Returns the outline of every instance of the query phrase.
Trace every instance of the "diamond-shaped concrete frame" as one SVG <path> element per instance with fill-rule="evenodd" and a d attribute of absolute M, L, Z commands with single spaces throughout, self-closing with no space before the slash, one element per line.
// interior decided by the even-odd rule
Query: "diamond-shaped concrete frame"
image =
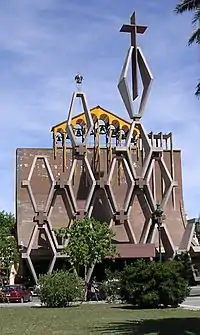
<path fill-rule="evenodd" d="M 176 182 L 173 181 L 167 168 L 163 158 L 160 158 L 158 161 L 161 171 L 161 174 L 165 180 L 166 186 L 165 184 L 165 189 L 161 202 L 161 207 L 164 211 L 170 196 L 172 193 L 172 188 L 176 186 Z M 173 256 L 175 251 L 175 247 L 173 243 L 172 239 L 170 235 L 166 224 L 164 223 L 163 222 L 161 229 L 161 240 L 162 240 L 165 251 L 168 251 L 171 256 Z M 151 226 L 151 232 L 148 237 L 147 242 L 152 243 L 156 242 L 155 241 L 156 232 L 157 228 L 156 226 Z M 153 166 L 153 162 L 151 162 L 151 166 L 148 172 L 148 176 L 147 178 L 149 184 L 150 179 L 152 171 Z M 148 189 L 152 197 L 151 189 L 150 191 L 150 186 L 148 185 Z M 149 226 L 149 230 L 150 232 L 150 228 Z"/>
<path fill-rule="evenodd" d="M 74 171 L 75 171 L 78 160 L 80 160 L 83 162 L 86 169 L 86 172 L 90 180 L 91 184 L 91 185 L 86 202 L 84 210 L 87 212 L 95 189 L 96 183 L 93 173 L 88 160 L 86 156 L 82 156 L 84 157 L 76 158 L 74 159 L 69 176 L 67 184 L 73 207 L 75 212 L 79 212 L 79 208 L 78 208 L 74 193 L 72 183 L 73 183 L 73 179 Z"/>
<path fill-rule="evenodd" d="M 52 183 L 49 193 L 47 197 L 45 206 L 44 207 L 44 213 L 48 213 L 53 197 L 54 194 L 56 181 L 55 181 L 50 165 L 48 161 L 47 156 L 41 155 L 36 155 L 33 160 L 27 180 L 22 181 L 22 187 L 27 187 L 30 198 L 35 214 L 39 213 L 34 195 L 33 194 L 31 186 L 31 181 L 34 169 L 36 165 L 38 159 L 43 159 L 45 164 L 45 166 Z M 57 254 L 55 246 L 57 246 L 57 240 L 53 231 L 53 229 L 51 224 L 52 223 L 47 221 L 43 227 L 41 228 L 45 230 L 45 231 L 49 241 L 53 254 L 53 258 L 50 264 L 49 272 L 51 272 L 52 271 L 56 260 L 56 256 Z M 39 229 L 37 223 L 34 228 L 31 236 L 29 240 L 27 251 L 26 253 L 21 256 L 26 259 L 27 259 L 30 269 L 35 280 L 37 283 L 37 277 L 33 264 L 31 260 L 30 255 L 32 248 L 38 229 Z"/>
<path fill-rule="evenodd" d="M 135 243 L 146 243 L 148 236 L 151 224 L 151 220 L 152 216 L 151 213 L 152 213 L 150 205 L 148 201 L 148 196 L 147 198 L 146 192 L 148 195 L 148 189 L 146 185 L 144 185 L 142 194 L 138 193 L 138 188 L 135 187 L 133 193 L 130 205 L 128 212 L 128 215 L 130 218 L 131 214 L 132 207 L 133 205 L 136 197 L 137 195 L 140 206 L 145 218 L 145 222 L 142 230 L 141 235 L 139 239 L 140 240 Z M 134 232 L 134 227 L 133 230 Z"/>
<path fill-rule="evenodd" d="M 120 158 L 120 159 L 123 163 L 123 169 L 126 177 L 127 185 L 127 191 L 126 196 L 124 200 L 124 203 L 122 208 L 119 208 L 119 206 L 117 204 L 114 193 L 112 187 L 111 183 L 113 176 L 115 167 L 117 163 L 119 158 L 115 157 L 114 156 L 112 163 L 111 162 L 111 167 L 109 172 L 108 177 L 106 184 L 109 195 L 113 206 L 114 212 L 120 212 L 118 211 L 122 209 L 126 212 L 128 209 L 128 208 L 132 194 L 134 187 L 134 180 L 131 171 L 127 162 L 125 158 Z"/>
<path fill-rule="evenodd" d="M 126 57 L 124 63 L 120 77 L 118 85 L 118 89 L 119 91 L 125 106 L 131 119 L 138 118 L 142 117 L 150 90 L 153 79 L 152 73 L 151 72 L 148 66 L 144 56 L 141 50 L 141 48 L 137 47 L 137 57 L 139 69 L 142 81 L 143 86 L 143 90 L 138 112 L 136 113 L 133 112 L 133 105 L 130 92 L 128 85 L 128 72 L 133 55 L 134 47 L 131 46 L 129 49 Z"/>
<path fill-rule="evenodd" d="M 138 63 L 140 71 L 142 81 L 143 85 L 143 91 L 140 103 L 138 114 L 142 116 L 144 112 L 147 101 L 151 88 L 151 86 L 153 82 L 153 76 L 152 74 L 145 58 L 140 47 L 138 47 Z"/>
<path fill-rule="evenodd" d="M 163 158 L 162 157 L 159 161 L 158 159 L 158 163 L 160 167 L 161 174 L 164 180 L 165 184 L 165 188 L 161 203 L 162 208 L 164 209 L 166 206 L 173 189 L 173 187 L 175 187 L 177 186 L 177 182 L 173 181 L 169 171 L 165 163 Z"/>
<path fill-rule="evenodd" d="M 135 235 L 134 230 L 128 217 L 127 221 L 124 222 L 124 227 L 126 232 L 129 239 L 129 243 L 136 244 L 137 244 L 136 236 Z"/>
<path fill-rule="evenodd" d="M 88 213 L 88 217 L 91 218 L 92 216 L 92 215 L 96 200 L 99 198 L 99 193 L 101 192 L 103 193 L 104 201 L 105 199 L 104 206 L 105 204 L 104 212 L 106 212 L 110 218 L 110 221 L 108 222 L 109 226 L 109 228 L 111 228 L 114 222 L 113 219 L 114 213 L 111 205 L 110 202 L 109 198 L 107 196 L 106 190 L 102 188 L 103 189 L 99 189 L 97 188 L 92 199 Z"/>
<path fill-rule="evenodd" d="M 97 188 L 92 199 L 88 213 L 88 217 L 91 218 L 92 216 L 93 209 L 95 204 L 95 202 L 98 197 L 99 192 L 103 192 L 105 199 L 106 199 L 105 204 L 105 212 L 107 212 L 110 217 L 110 221 L 108 222 L 109 226 L 110 230 L 111 229 L 114 223 L 113 216 L 114 213 L 113 212 L 112 207 L 110 203 L 109 199 L 107 196 L 105 188 L 100 188 L 102 189 Z M 87 282 L 89 282 L 91 278 L 95 265 L 96 264 L 92 264 L 91 268 L 88 269 L 87 276 Z"/>
<path fill-rule="evenodd" d="M 23 259 L 24 257 L 27 261 L 33 276 L 36 283 L 37 283 L 38 278 L 36 273 L 30 256 L 32 249 L 32 247 L 36 237 L 36 235 L 39 229 L 44 229 L 47 237 L 48 237 L 49 243 L 50 244 L 53 255 L 53 257 L 50 263 L 48 272 L 51 273 L 54 267 L 56 260 L 56 250 L 47 226 L 47 224 L 44 224 L 42 228 L 39 228 L 37 224 L 36 224 L 33 229 L 31 237 L 29 241 L 27 250 L 26 254 L 23 254 Z"/>
<path fill-rule="evenodd" d="M 56 248 L 57 250 L 61 250 L 68 245 L 68 240 L 66 240 L 64 244 L 58 244 L 58 243 L 55 232 L 54 233 L 53 226 L 51 221 L 51 217 L 53 209 L 52 203 L 51 203 L 48 209 L 47 213 L 48 223 L 52 237 L 53 240 Z M 75 213 L 72 206 L 68 192 L 66 188 L 62 188 L 63 192 L 62 198 L 64 198 L 63 201 L 65 208 L 67 212 L 69 211 L 68 216 L 69 214 L 69 225 L 70 227 L 73 223 L 73 218 L 75 217 Z M 54 197 L 53 195 L 52 200 L 53 202 Z M 56 189 L 54 192 L 54 196 L 56 191 Z"/>
<path fill-rule="evenodd" d="M 27 188 L 32 205 L 33 209 L 35 213 L 38 212 L 37 204 L 31 187 L 31 181 L 34 169 L 36 165 L 38 159 L 43 159 L 44 161 L 45 167 L 51 180 L 51 185 L 48 196 L 47 195 L 46 203 L 44 207 L 44 212 L 47 212 L 47 208 L 48 208 L 51 201 L 51 198 L 53 195 L 55 185 L 55 181 L 50 165 L 48 161 L 47 156 L 40 155 L 36 155 L 33 160 L 32 165 L 30 169 L 29 174 L 27 180 L 23 180 L 22 183 L 22 187 L 27 187 Z"/>
<path fill-rule="evenodd" d="M 165 182 L 165 188 L 164 193 L 161 200 L 161 207 L 164 211 L 170 196 L 172 193 L 173 187 L 177 186 L 177 182 L 173 181 L 169 171 L 164 161 L 164 159 L 162 155 L 161 155 L 159 159 L 156 159 L 158 163 L 160 168 L 161 174 Z M 146 172 L 146 177 L 147 187 L 146 191 L 148 190 L 147 196 L 149 204 L 150 204 L 152 208 L 152 213 L 154 210 L 155 212 L 157 199 L 154 199 L 154 197 L 152 193 L 150 185 L 150 181 L 155 163 L 155 158 L 153 158 L 153 150 L 152 153 L 151 162 L 147 171 Z M 173 254 L 175 252 L 175 248 L 172 240 L 166 225 L 165 223 L 162 224 L 161 239 L 162 239 L 165 250 L 170 250 L 170 254 Z M 152 226 L 152 221 L 150 221 L 149 224 L 147 231 L 148 233 L 148 238 L 144 238 L 144 242 L 154 243 L 157 228 L 156 226 Z M 159 148 L 158 152 L 162 152 L 162 148 Z M 151 227 L 151 231 L 150 233 L 150 229 Z"/>
<path fill-rule="evenodd" d="M 130 118 L 132 119 L 134 114 L 133 109 L 133 103 L 131 97 L 130 91 L 128 87 L 127 79 L 129 67 L 133 52 L 133 47 L 131 46 L 128 51 L 126 56 L 122 70 L 119 81 L 118 85 L 118 89 L 120 93 L 121 97 L 128 112 Z"/>
<path fill-rule="evenodd" d="M 134 178 L 142 177 L 143 178 L 145 177 L 147 170 L 149 166 L 152 155 L 153 149 L 151 145 L 150 139 L 148 137 L 143 126 L 140 122 L 135 122 L 133 121 L 130 128 L 126 141 L 126 147 L 128 148 L 127 152 L 128 152 L 127 158 L 128 157 L 129 162 Z M 134 163 L 131 157 L 130 150 L 131 142 L 133 135 L 133 134 L 135 127 L 137 128 L 140 133 L 140 138 L 142 142 L 142 145 L 144 149 L 145 155 L 141 173 L 142 174 L 138 175 L 136 170 L 134 167 Z"/>
<path fill-rule="evenodd" d="M 86 125 L 87 127 L 84 141 L 82 144 L 82 146 L 86 145 L 88 138 L 89 137 L 91 132 L 93 129 L 94 125 L 92 117 L 88 106 L 86 97 L 84 93 L 82 92 L 74 92 L 72 98 L 69 110 L 69 112 L 66 126 L 66 130 L 67 134 L 71 141 L 73 147 L 75 147 L 79 144 L 76 141 L 76 137 L 75 137 L 73 128 L 71 124 L 72 121 L 75 104 L 76 99 L 79 98 L 81 100 L 86 120 Z"/>
<path fill-rule="evenodd" d="M 146 191 L 146 195 L 148 199 L 149 204 L 152 211 L 153 213 L 156 209 L 156 199 L 155 199 L 153 194 L 152 193 L 150 185 L 150 182 L 154 167 L 155 163 L 154 159 L 152 159 L 152 160 L 146 174 L 146 184 L 147 186 Z"/>

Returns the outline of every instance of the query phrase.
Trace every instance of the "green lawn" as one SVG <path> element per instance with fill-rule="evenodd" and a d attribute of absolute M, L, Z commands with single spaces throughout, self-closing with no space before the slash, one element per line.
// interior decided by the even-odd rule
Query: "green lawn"
<path fill-rule="evenodd" d="M 0 335 L 7 335 L 70 335 L 107 334 L 116 334 L 155 335 L 200 335 L 200 311 L 190 311 L 178 309 L 170 310 L 133 310 L 123 307 L 125 306 L 97 305 L 82 305 L 78 307 L 63 309 L 29 308 L 0 308 Z"/>

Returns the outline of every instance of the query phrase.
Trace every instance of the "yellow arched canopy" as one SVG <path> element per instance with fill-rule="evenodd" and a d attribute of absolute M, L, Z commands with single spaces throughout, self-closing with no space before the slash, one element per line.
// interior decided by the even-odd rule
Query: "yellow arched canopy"
<path fill-rule="evenodd" d="M 130 128 L 130 123 L 116 115 L 103 108 L 99 106 L 96 106 L 90 110 L 92 117 L 94 121 L 101 120 L 106 124 L 112 125 L 117 128 L 124 130 L 124 132 L 127 132 Z M 72 126 L 75 128 L 77 124 L 83 125 L 86 124 L 86 120 L 85 115 L 86 114 L 82 113 L 72 118 Z M 66 120 L 52 127 L 51 131 L 55 133 L 64 133 L 66 130 Z"/>

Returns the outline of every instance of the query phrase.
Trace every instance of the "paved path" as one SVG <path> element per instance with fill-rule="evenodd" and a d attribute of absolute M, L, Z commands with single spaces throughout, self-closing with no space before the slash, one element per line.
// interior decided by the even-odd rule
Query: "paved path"
<path fill-rule="evenodd" d="M 35 298 L 34 298 L 33 302 L 23 303 L 0 303 L 0 308 L 23 308 L 40 307 L 41 305 L 39 299 Z M 193 310 L 200 310 L 200 296 L 189 296 L 180 306 L 181 308 Z M 94 302 L 92 303 L 96 303 L 98 302 Z"/>
<path fill-rule="evenodd" d="M 22 303 L 0 303 L 0 308 L 11 308 L 16 307 L 14 308 L 27 307 L 39 307 L 41 306 L 40 302 L 38 298 L 33 298 L 33 301 L 32 302 Z"/>
<path fill-rule="evenodd" d="M 190 296 L 200 296 L 200 285 L 196 286 L 191 287 Z"/>
<path fill-rule="evenodd" d="M 191 296 L 189 297 L 182 303 L 180 307 L 184 308 L 185 309 L 200 310 L 200 296 Z"/>

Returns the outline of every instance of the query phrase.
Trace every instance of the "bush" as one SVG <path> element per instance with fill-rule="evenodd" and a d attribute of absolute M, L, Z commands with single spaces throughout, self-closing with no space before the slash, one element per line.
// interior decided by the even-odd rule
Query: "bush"
<path fill-rule="evenodd" d="M 134 264 L 125 266 L 125 267 L 121 275 L 121 298 L 128 303 L 137 306 L 145 308 L 146 307 L 156 307 L 159 303 L 159 299 L 157 287 L 156 268 L 156 262 L 149 262 L 142 260 L 137 260 Z"/>
<path fill-rule="evenodd" d="M 69 306 L 73 302 L 79 300 L 79 301 L 84 299 L 84 284 L 81 279 L 76 277 L 74 273 L 67 271 L 62 270 L 60 271 L 56 271 L 51 274 L 47 274 L 40 276 L 38 284 L 40 288 L 39 291 L 39 296 L 43 304 L 48 307 L 65 307 Z"/>
<path fill-rule="evenodd" d="M 117 271 L 111 272 L 110 270 L 106 270 L 106 278 L 105 280 L 100 287 L 102 294 L 108 302 L 112 302 L 116 301 L 120 299 L 120 272 L 116 270 Z"/>
<path fill-rule="evenodd" d="M 192 263 L 190 255 L 188 252 L 184 252 L 180 254 L 177 254 L 174 259 L 179 263 L 180 269 L 181 274 L 182 272 L 182 277 L 183 277 L 188 280 L 190 286 L 196 285 L 195 284 L 194 276 L 193 274 Z"/>
<path fill-rule="evenodd" d="M 183 275 L 183 267 L 181 266 L 179 261 L 172 260 L 174 261 L 169 261 L 165 263 L 161 264 L 158 263 L 158 273 L 159 275 L 158 288 L 160 303 L 166 307 L 169 306 L 176 307 L 181 303 L 182 303 L 189 293 L 188 281 Z"/>
<path fill-rule="evenodd" d="M 167 307 L 168 306 L 178 306 L 187 296 L 189 292 L 188 287 L 188 282 L 182 275 L 182 268 L 179 262 L 175 261 L 170 261 L 163 263 L 157 262 L 159 263 L 142 260 L 138 260 L 132 265 L 126 266 L 121 275 L 120 286 L 121 284 L 121 298 L 128 303 L 143 308 L 153 308 L 161 306 Z"/>

